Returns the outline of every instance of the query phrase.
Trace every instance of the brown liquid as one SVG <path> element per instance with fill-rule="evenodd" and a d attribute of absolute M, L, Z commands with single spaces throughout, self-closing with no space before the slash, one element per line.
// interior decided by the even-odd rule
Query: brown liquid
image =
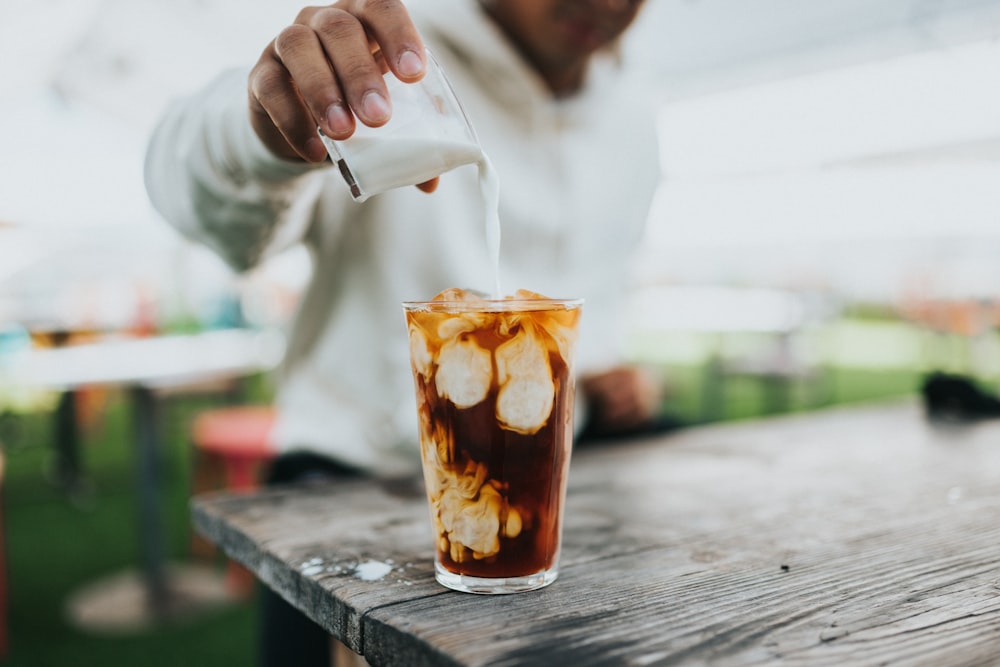
<path fill-rule="evenodd" d="M 437 337 L 443 319 L 462 317 L 455 313 L 408 312 L 411 334 L 415 327 L 425 337 L 433 362 L 422 374 L 414 364 L 425 478 L 437 537 L 438 561 L 452 573 L 491 578 L 527 576 L 551 568 L 557 561 L 560 541 L 562 509 L 572 438 L 573 385 L 570 368 L 550 332 L 554 323 L 561 327 L 556 335 L 574 334 L 579 310 L 475 313 L 478 328 L 458 334 L 461 340 L 488 352 L 493 366 L 485 398 L 468 407 L 459 407 L 440 393 L 437 384 L 441 346 L 447 342 Z M 507 427 L 498 415 L 498 398 L 501 388 L 496 349 L 522 333 L 522 329 L 544 348 L 553 392 L 551 411 L 537 430 Z M 455 488 L 464 489 L 461 499 Z M 472 533 L 477 539 L 465 539 Z"/>

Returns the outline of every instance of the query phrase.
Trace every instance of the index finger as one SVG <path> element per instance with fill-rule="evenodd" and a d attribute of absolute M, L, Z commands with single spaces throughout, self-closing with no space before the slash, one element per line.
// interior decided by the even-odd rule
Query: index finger
<path fill-rule="evenodd" d="M 385 63 L 397 78 L 405 82 L 415 82 L 423 77 L 426 65 L 424 44 L 420 36 L 401 0 L 351 0 L 348 11 L 355 15 L 365 28 L 369 35 L 378 45 Z"/>

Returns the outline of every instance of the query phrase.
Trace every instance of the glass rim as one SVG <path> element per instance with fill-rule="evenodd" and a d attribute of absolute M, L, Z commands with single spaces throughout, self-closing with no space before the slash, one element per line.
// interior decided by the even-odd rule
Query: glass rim
<path fill-rule="evenodd" d="M 521 312 L 555 310 L 572 310 L 580 308 L 584 303 L 584 298 L 538 298 L 534 299 L 514 298 L 507 298 L 499 299 L 487 298 L 474 301 L 403 301 L 402 306 L 408 312 L 438 312 L 459 314 L 468 312 L 481 313 L 504 312 Z"/>

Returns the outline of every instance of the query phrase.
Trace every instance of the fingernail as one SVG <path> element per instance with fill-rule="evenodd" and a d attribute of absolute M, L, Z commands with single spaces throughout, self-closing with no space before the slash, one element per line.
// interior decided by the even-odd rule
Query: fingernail
<path fill-rule="evenodd" d="M 364 95 L 362 102 L 362 108 L 367 120 L 375 122 L 383 121 L 389 118 L 391 111 L 388 101 L 377 91 L 370 91 Z"/>
<path fill-rule="evenodd" d="M 343 105 L 339 103 L 334 103 L 327 108 L 326 115 L 327 122 L 332 132 L 339 135 L 350 132 L 352 128 L 352 119 Z"/>
<path fill-rule="evenodd" d="M 400 74 L 407 77 L 414 77 L 423 72 L 424 66 L 422 60 L 414 51 L 406 50 L 400 56 L 397 63 L 397 68 Z"/>

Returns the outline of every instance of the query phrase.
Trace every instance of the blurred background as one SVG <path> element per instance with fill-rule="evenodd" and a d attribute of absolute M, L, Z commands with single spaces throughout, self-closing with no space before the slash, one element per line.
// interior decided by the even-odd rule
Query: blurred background
<path fill-rule="evenodd" d="M 963 373 L 992 393 L 1000 380 L 1000 96 L 1000 0 L 650 0 L 625 49 L 647 72 L 659 98 L 663 179 L 635 273 L 629 353 L 662 374 L 671 389 L 665 409 L 691 423 L 746 418 L 842 403 L 916 395 L 927 372 Z M 239 331 L 252 333 L 246 356 L 211 377 L 186 378 L 157 389 L 163 550 L 170 562 L 203 564 L 224 579 L 226 566 L 191 535 L 186 508 L 191 493 L 228 484 L 192 442 L 193 425 L 204 412 L 239 404 L 266 404 L 271 395 L 275 350 L 311 268 L 304 253 L 295 248 L 248 275 L 234 277 L 211 253 L 182 241 L 149 207 L 142 185 L 143 148 L 155 120 L 172 98 L 198 88 L 223 67 L 249 63 L 301 6 L 288 0 L 54 0 L 48 3 L 8 0 L 0 6 L 0 483 L 0 562 L 7 576 L 0 594 L 7 611 L 5 665 L 253 664 L 255 609 L 245 591 L 224 584 L 215 603 L 163 623 L 91 623 L 78 602 L 90 583 L 141 563 L 144 514 L 137 514 L 135 395 L 120 383 L 74 385 L 69 413 L 65 377 L 29 390 L 19 381 L 18 358 L 27 350 L 66 347 L 99 334 L 126 339 Z M 65 449 L 68 424 L 76 447 Z"/>

